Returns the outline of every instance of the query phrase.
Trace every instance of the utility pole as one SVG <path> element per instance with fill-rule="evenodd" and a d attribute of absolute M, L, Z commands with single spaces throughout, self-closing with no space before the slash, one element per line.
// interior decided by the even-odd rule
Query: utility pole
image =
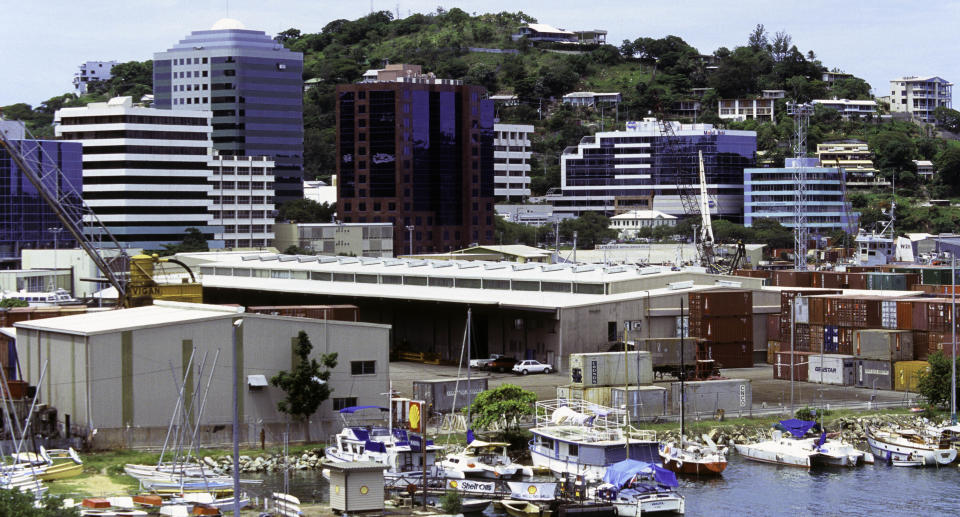
<path fill-rule="evenodd" d="M 952 330 L 951 365 L 951 421 L 956 426 L 958 419 L 957 415 L 956 380 L 957 333 L 957 329 L 956 318 L 957 314 L 956 307 L 956 257 L 954 252 L 951 252 L 951 291 L 952 295 L 951 304 L 951 326 Z"/>

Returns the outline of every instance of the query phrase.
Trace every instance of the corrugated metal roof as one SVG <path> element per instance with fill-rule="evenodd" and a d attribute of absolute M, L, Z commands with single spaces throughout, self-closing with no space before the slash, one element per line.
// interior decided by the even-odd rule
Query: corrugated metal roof
<path fill-rule="evenodd" d="M 15 324 L 16 328 L 48 331 L 87 336 L 120 331 L 194 321 L 229 318 L 243 312 L 244 308 L 224 306 L 157 301 L 152 306 L 97 312 L 20 322 Z"/>

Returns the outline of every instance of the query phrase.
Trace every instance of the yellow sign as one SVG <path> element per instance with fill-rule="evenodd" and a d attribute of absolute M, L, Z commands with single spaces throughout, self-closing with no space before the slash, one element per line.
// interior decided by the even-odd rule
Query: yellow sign
<path fill-rule="evenodd" d="M 367 486 L 361 486 L 360 488 L 360 492 L 362 495 L 366 495 L 367 494 L 369 490 Z"/>
<path fill-rule="evenodd" d="M 537 487 L 533 485 L 529 485 L 527 490 L 530 495 L 532 495 L 536 494 L 537 490 Z"/>
<path fill-rule="evenodd" d="M 421 432 L 421 410 L 420 403 L 415 402 L 411 402 L 409 407 L 408 416 L 410 426 L 410 430 L 414 432 Z"/>
<path fill-rule="evenodd" d="M 457 488 L 458 486 L 457 482 L 454 480 L 450 480 L 449 483 L 450 488 Z"/>
<path fill-rule="evenodd" d="M 340 493 L 340 489 L 339 485 L 335 485 L 334 490 L 335 490 L 335 494 L 339 494 Z"/>

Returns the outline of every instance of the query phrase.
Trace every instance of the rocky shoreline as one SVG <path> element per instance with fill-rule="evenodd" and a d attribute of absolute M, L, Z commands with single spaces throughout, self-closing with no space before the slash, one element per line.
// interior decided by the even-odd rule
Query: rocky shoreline
<path fill-rule="evenodd" d="M 240 473 L 267 473 L 282 472 L 286 464 L 292 470 L 322 470 L 322 459 L 325 453 L 321 447 L 301 452 L 299 455 L 288 455 L 285 462 L 283 454 L 275 454 L 252 457 L 245 455 L 239 456 Z M 215 458 L 207 457 L 203 459 L 204 463 L 219 473 L 232 473 L 232 456 L 224 455 Z"/>

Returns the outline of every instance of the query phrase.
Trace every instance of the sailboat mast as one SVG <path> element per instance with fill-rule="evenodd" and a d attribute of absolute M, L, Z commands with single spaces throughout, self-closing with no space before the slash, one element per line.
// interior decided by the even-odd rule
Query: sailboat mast
<path fill-rule="evenodd" d="M 628 342 L 628 333 L 626 325 L 625 327 L 623 336 L 624 348 L 624 398 L 625 420 L 625 437 L 626 459 L 630 459 L 629 439 L 630 423 L 629 409 L 626 402 L 629 396 L 629 377 L 628 373 L 629 367 Z"/>
<path fill-rule="evenodd" d="M 685 330 L 683 322 L 683 298 L 681 295 L 680 302 L 680 387 L 680 437 L 679 441 L 682 448 L 685 431 L 684 422 L 684 407 L 685 398 L 684 383 L 686 374 L 685 369 L 684 353 L 685 343 Z"/>
<path fill-rule="evenodd" d="M 467 350 L 467 400 L 468 398 L 467 407 L 467 427 L 469 428 L 471 420 L 471 408 L 473 400 L 471 396 L 471 371 L 470 367 L 471 353 L 471 337 L 472 315 L 472 308 L 468 307 L 467 318 L 466 340 Z"/>

